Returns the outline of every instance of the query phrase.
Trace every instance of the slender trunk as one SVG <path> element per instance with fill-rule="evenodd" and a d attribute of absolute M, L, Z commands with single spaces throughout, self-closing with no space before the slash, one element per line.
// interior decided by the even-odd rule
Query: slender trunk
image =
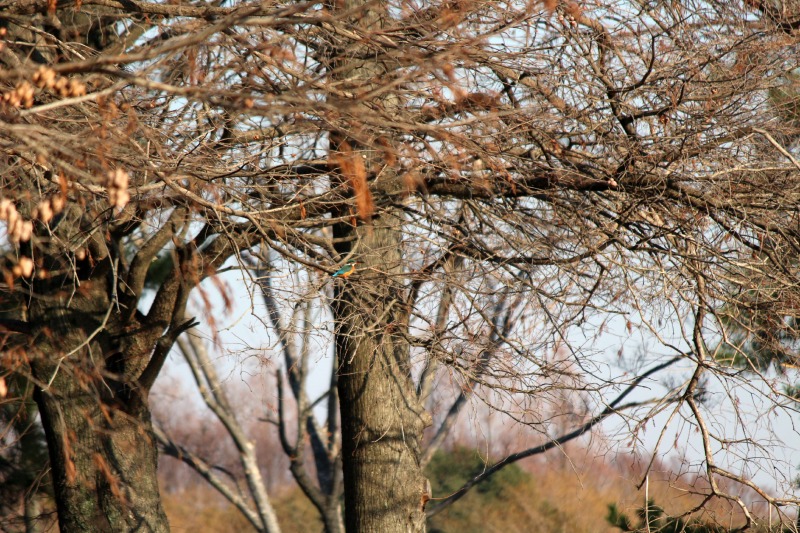
<path fill-rule="evenodd" d="M 409 346 L 403 334 L 408 322 L 405 306 L 399 297 L 399 285 L 390 274 L 401 272 L 401 259 L 398 220 L 387 214 L 375 220 L 372 226 L 356 228 L 343 224 L 338 227 L 337 236 L 353 236 L 357 233 L 361 239 L 357 256 L 364 266 L 360 273 L 338 282 L 334 309 L 337 327 L 338 391 L 340 396 L 345 497 L 345 521 L 347 532 L 419 532 L 425 530 L 424 506 L 428 498 L 428 484 L 420 466 L 420 443 L 424 428 L 431 422 L 417 399 L 409 369 Z"/>
<path fill-rule="evenodd" d="M 37 493 L 33 492 L 25 496 L 24 505 L 24 513 L 25 533 L 40 533 L 44 531 L 41 520 L 41 504 L 40 497 Z"/>

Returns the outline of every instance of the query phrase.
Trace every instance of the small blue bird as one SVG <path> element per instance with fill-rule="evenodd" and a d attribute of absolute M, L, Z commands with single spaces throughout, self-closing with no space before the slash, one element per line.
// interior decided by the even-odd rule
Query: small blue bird
<path fill-rule="evenodd" d="M 346 278 L 353 274 L 356 270 L 355 266 L 357 262 L 353 260 L 349 260 L 338 270 L 332 274 L 332 277 L 337 277 Z"/>

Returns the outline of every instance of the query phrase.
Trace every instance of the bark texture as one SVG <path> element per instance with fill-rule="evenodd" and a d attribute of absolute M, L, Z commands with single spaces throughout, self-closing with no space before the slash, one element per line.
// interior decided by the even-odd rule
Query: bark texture
<path fill-rule="evenodd" d="M 399 279 L 401 254 L 397 219 L 389 212 L 375 220 L 372 227 L 349 228 L 342 224 L 338 229 L 340 236 L 359 237 L 361 272 L 338 282 L 335 310 L 337 327 L 338 387 L 341 409 L 345 497 L 345 521 L 347 531 L 384 532 L 425 531 L 424 507 L 428 497 L 428 484 L 420 465 L 420 442 L 424 429 L 431 421 L 417 399 L 409 369 L 409 346 L 403 335 L 408 321 L 401 294 Z"/>
<path fill-rule="evenodd" d="M 161 505 L 156 474 L 157 452 L 150 436 L 151 429 L 149 411 L 141 402 L 137 413 L 114 410 L 107 411 L 104 416 L 96 406 L 96 398 L 72 386 L 53 391 L 37 393 L 37 399 L 47 437 L 54 488 L 58 509 L 60 531 L 67 532 L 113 531 L 118 532 L 169 532 L 168 521 Z"/>
<path fill-rule="evenodd" d="M 429 497 L 429 485 L 420 465 L 422 435 L 431 420 L 418 400 L 411 376 L 409 344 L 407 340 L 408 312 L 403 296 L 402 212 L 383 208 L 377 216 L 374 212 L 373 195 L 403 192 L 401 180 L 376 147 L 391 145 L 391 133 L 373 128 L 357 128 L 358 138 L 348 126 L 331 133 L 331 158 L 356 199 L 348 221 L 334 225 L 334 235 L 341 255 L 358 261 L 359 272 L 348 278 L 336 282 L 334 306 L 342 441 L 346 531 L 352 532 L 400 533 L 425 531 L 425 505 Z M 376 86 L 390 67 L 372 58 L 366 61 L 356 54 L 331 58 L 334 76 L 355 94 Z M 387 19 L 386 4 L 354 0 L 335 3 L 334 8 L 365 32 L 380 31 Z M 340 102 L 352 123 L 358 124 L 363 102 L 357 99 Z M 379 99 L 384 109 L 399 109 L 402 103 L 395 94 Z M 380 184 L 373 180 L 380 173 Z"/>
<path fill-rule="evenodd" d="M 165 532 L 170 529 L 160 501 L 157 476 L 157 448 L 153 437 L 148 398 L 149 389 L 179 328 L 168 327 L 162 320 L 148 321 L 139 316 L 129 317 L 122 311 L 126 306 L 113 296 L 116 280 L 111 274 L 110 259 L 99 258 L 91 280 L 83 279 L 78 293 L 59 289 L 54 278 L 35 284 L 27 313 L 27 322 L 35 327 L 32 332 L 31 371 L 37 385 L 35 395 L 47 441 L 53 482 L 61 531 Z M 172 292 L 171 303 L 181 308 L 185 304 L 177 275 L 173 274 L 171 283 L 165 283 L 161 296 Z"/>
<path fill-rule="evenodd" d="M 34 292 L 41 295 L 32 301 L 28 310 L 30 323 L 37 325 L 35 355 L 32 362 L 33 373 L 40 385 L 35 394 L 47 440 L 61 532 L 113 531 L 118 532 L 164 532 L 169 530 L 168 521 L 161 505 L 156 474 L 157 456 L 147 399 L 147 388 L 136 380 L 150 361 L 157 331 L 142 327 L 136 319 L 130 319 L 124 327 L 104 284 L 98 281 L 85 281 L 85 292 L 79 295 L 57 290 L 48 282 Z"/>

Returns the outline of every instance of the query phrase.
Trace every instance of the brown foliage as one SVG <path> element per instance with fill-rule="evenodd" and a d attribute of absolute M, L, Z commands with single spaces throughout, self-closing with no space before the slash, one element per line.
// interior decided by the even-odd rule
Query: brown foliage
<path fill-rule="evenodd" d="M 366 166 L 364 161 L 365 155 L 353 150 L 349 142 L 344 140 L 339 145 L 337 150 L 331 152 L 330 157 L 331 163 L 346 180 L 350 190 L 355 196 L 358 217 L 363 221 L 367 222 L 371 220 L 375 210 L 375 206 L 369 186 Z"/>
<path fill-rule="evenodd" d="M 239 511 L 225 501 L 212 489 L 199 481 L 183 490 L 165 493 L 163 499 L 165 510 L 169 519 L 170 527 L 172 531 L 220 533 L 237 532 L 250 532 L 255 530 Z"/>

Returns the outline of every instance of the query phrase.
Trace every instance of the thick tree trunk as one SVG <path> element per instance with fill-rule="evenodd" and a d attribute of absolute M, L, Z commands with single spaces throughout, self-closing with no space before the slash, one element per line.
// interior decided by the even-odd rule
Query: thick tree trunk
<path fill-rule="evenodd" d="M 338 367 L 338 387 L 341 409 L 345 498 L 345 520 L 347 532 L 419 532 L 425 530 L 424 506 L 428 496 L 427 482 L 420 466 L 420 439 L 430 419 L 417 400 L 409 369 L 409 347 L 404 335 L 408 320 L 398 281 L 392 275 L 400 272 L 401 258 L 398 221 L 389 214 L 376 219 L 373 226 L 354 227 L 342 224 L 337 229 L 338 236 L 361 237 L 355 256 L 363 268 L 355 275 L 337 282 L 335 309 Z"/>
<path fill-rule="evenodd" d="M 47 391 L 37 390 L 37 400 L 46 434 L 50 456 L 52 476 L 58 511 L 60 530 L 65 533 L 103 531 L 126 532 L 165 532 L 170 530 L 161 504 L 156 475 L 157 451 L 151 435 L 150 414 L 146 405 L 136 400 L 130 403 L 139 405 L 136 409 L 121 409 L 122 405 L 100 408 L 97 396 L 75 387 L 56 388 L 55 384 Z"/>
<path fill-rule="evenodd" d="M 60 529 L 63 533 L 113 532 L 166 532 L 170 528 L 161 504 L 156 475 L 157 453 L 147 401 L 147 388 L 139 388 L 137 379 L 147 365 L 160 334 L 142 326 L 134 319 L 123 321 L 105 282 L 106 260 L 95 266 L 94 280 L 82 282 L 80 294 L 57 290 L 48 279 L 34 287 L 34 294 L 44 295 L 31 300 L 28 310 L 28 322 L 35 326 L 34 336 L 36 341 L 30 353 L 32 371 L 38 385 L 35 395 L 47 441 Z"/>
<path fill-rule="evenodd" d="M 71 193 L 66 206 L 45 232 L 36 224 L 35 251 L 22 251 L 36 260 L 41 276 L 19 281 L 25 295 L 19 304 L 26 309 L 18 319 L 31 327 L 27 355 L 36 387 L 35 396 L 47 442 L 61 533 L 169 531 L 168 522 L 160 502 L 156 475 L 157 453 L 146 395 L 160 366 L 147 367 L 169 323 L 164 320 L 144 327 L 131 317 L 137 306 L 140 293 L 121 299 L 131 286 L 123 282 L 125 262 L 121 236 L 109 237 L 115 210 L 76 194 Z M 36 16 L 25 23 L 4 21 L 2 25 L 14 46 L 8 47 L 0 61 L 15 68 L 22 64 L 55 66 L 62 58 L 62 47 L 52 44 L 64 37 L 69 51 L 78 41 L 100 53 L 121 49 L 123 43 L 118 33 L 118 9 L 104 7 L 87 14 L 66 5 L 56 13 L 48 13 L 48 21 Z M 33 193 L 51 178 L 40 181 L 36 170 L 27 185 Z M 146 26 L 122 32 L 123 39 L 135 39 Z M 145 368 L 151 368 L 143 387 L 139 381 Z M 102 155 L 104 168 L 115 167 Z M 80 250 L 85 255 L 79 260 L 73 253 Z M 154 246 L 150 256 L 155 256 L 160 247 Z M 71 118 L 84 120 L 79 112 Z M 54 39 L 44 38 L 52 30 Z M 13 289 L 3 295 L 13 296 Z M 118 260 L 112 268 L 114 254 Z"/>
<path fill-rule="evenodd" d="M 331 136 L 332 161 L 337 162 L 343 178 L 356 198 L 356 212 L 351 213 L 351 223 L 338 223 L 333 230 L 339 253 L 359 262 L 357 273 L 348 278 L 336 280 L 334 307 L 342 440 L 342 452 L 345 498 L 345 527 L 348 532 L 402 533 L 425 531 L 426 520 L 424 508 L 429 496 L 429 485 L 420 465 L 421 438 L 430 418 L 418 400 L 411 377 L 409 345 L 407 341 L 408 313 L 402 295 L 402 213 L 387 209 L 374 218 L 371 193 L 364 190 L 376 186 L 372 179 L 380 171 L 382 193 L 390 193 L 405 190 L 401 180 L 384 158 L 382 148 L 391 137 L 389 132 L 360 130 L 359 139 L 346 137 L 348 132 L 333 132 Z M 379 82 L 389 67 L 376 60 L 363 60 L 373 54 L 365 51 L 363 55 L 351 53 L 332 59 L 334 77 L 362 92 Z M 387 16 L 385 3 L 345 0 L 331 4 L 333 10 L 342 10 L 350 22 L 366 31 L 379 31 Z M 361 101 L 342 102 L 351 118 L 351 128 L 359 123 Z M 384 109 L 400 108 L 402 104 L 397 98 L 387 96 L 379 102 Z"/>

